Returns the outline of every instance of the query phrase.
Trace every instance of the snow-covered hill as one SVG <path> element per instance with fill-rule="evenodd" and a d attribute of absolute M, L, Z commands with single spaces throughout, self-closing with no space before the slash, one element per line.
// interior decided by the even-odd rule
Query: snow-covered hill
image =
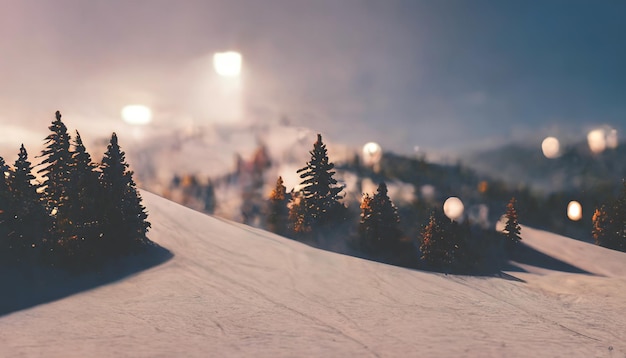
<path fill-rule="evenodd" d="M 510 272 L 502 277 L 469 277 L 438 274 L 405 269 L 323 251 L 256 229 L 203 215 L 148 193 L 143 193 L 153 227 L 150 238 L 171 251 L 175 257 L 163 264 L 122 280 L 59 300 L 0 317 L 0 356 L 21 357 L 51 356 L 56 357 L 275 357 L 279 356 L 360 357 L 484 357 L 488 356 L 505 357 L 622 357 L 626 354 L 626 255 L 525 227 L 521 234 L 530 247 L 592 274 L 578 274 L 554 271 L 548 267 L 521 265 L 526 272 Z"/>

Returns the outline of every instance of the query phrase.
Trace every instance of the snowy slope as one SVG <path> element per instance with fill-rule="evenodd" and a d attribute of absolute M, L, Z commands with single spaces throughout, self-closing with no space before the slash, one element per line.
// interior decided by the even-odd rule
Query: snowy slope
<path fill-rule="evenodd" d="M 110 356 L 149 357 L 273 357 L 277 356 L 364 357 L 458 357 L 467 356 L 624 357 L 626 352 L 626 255 L 592 246 L 586 247 L 582 256 L 579 242 L 527 228 L 522 233 L 528 244 L 602 277 L 545 270 L 509 273 L 525 282 L 513 279 L 452 276 L 409 270 L 322 251 L 252 228 L 202 215 L 147 193 L 143 193 L 153 227 L 150 238 L 172 251 L 175 257 L 163 264 L 126 279 L 60 300 L 0 317 L 0 356 L 30 357 L 35 356 L 74 357 Z"/>

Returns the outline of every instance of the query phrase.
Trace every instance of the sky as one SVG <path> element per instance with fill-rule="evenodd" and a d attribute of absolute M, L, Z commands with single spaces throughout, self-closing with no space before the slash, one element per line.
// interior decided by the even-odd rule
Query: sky
<path fill-rule="evenodd" d="M 187 123 L 203 124 L 237 121 L 260 124 L 283 121 L 317 130 L 334 141 L 356 146 L 377 140 L 385 150 L 408 153 L 415 148 L 452 153 L 521 141 L 534 142 L 548 135 L 584 140 L 588 130 L 603 125 L 626 131 L 626 3 L 622 1 L 523 1 L 315 0 L 234 0 L 230 1 L 186 0 L 83 1 L 79 0 L 0 0 L 0 128 L 5 134 L 0 144 L 43 136 L 55 110 L 60 109 L 69 125 L 94 134 L 121 128 L 120 110 L 125 104 L 141 103 L 153 108 L 153 125 L 167 128 Z M 227 50 L 239 51 L 243 57 L 243 73 L 235 85 L 217 77 L 212 68 L 212 54 Z"/>

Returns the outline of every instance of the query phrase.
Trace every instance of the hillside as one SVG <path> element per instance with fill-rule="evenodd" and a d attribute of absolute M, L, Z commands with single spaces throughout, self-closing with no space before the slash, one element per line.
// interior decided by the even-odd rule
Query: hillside
<path fill-rule="evenodd" d="M 253 356 L 258 357 L 293 356 L 449 356 L 620 357 L 626 355 L 626 321 L 626 254 L 612 251 L 525 227 L 521 234 L 529 246 L 555 259 L 590 273 L 580 274 L 556 271 L 549 265 L 516 264 L 519 270 L 508 272 L 500 277 L 471 277 L 436 274 L 399 268 L 323 251 L 262 231 L 200 214 L 148 193 L 142 193 L 153 225 L 149 238 L 172 252 L 174 257 L 165 263 L 122 280 L 59 300 L 0 317 L 0 356 L 94 357 L 98 356 L 161 357 Z"/>

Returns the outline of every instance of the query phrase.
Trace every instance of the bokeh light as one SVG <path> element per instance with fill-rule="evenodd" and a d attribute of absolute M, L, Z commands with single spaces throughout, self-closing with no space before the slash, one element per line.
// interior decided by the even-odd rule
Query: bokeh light
<path fill-rule="evenodd" d="M 240 53 L 232 51 L 226 52 L 219 52 L 214 54 L 213 58 L 213 62 L 216 73 L 221 76 L 226 77 L 237 77 L 240 75 L 242 66 L 242 57 Z"/>
<path fill-rule="evenodd" d="M 461 200 L 457 197 L 450 197 L 444 202 L 443 209 L 445 215 L 452 220 L 456 220 L 460 218 L 463 214 L 464 210 L 464 206 Z"/>
<path fill-rule="evenodd" d="M 382 150 L 381 146 L 377 143 L 373 142 L 368 142 L 363 147 L 363 160 L 365 165 L 374 165 L 380 162 L 382 155 Z"/>
<path fill-rule="evenodd" d="M 581 204 L 577 201 L 571 201 L 568 203 L 567 210 L 567 215 L 569 219 L 573 221 L 577 221 L 581 220 L 582 216 L 582 208 Z"/>
<path fill-rule="evenodd" d="M 541 147 L 542 147 L 542 151 L 545 157 L 550 159 L 557 158 L 560 154 L 560 144 L 557 138 L 553 137 L 548 137 L 543 140 Z"/>
<path fill-rule="evenodd" d="M 602 152 L 608 148 L 611 149 L 615 149 L 618 145 L 618 141 L 617 130 L 608 126 L 603 126 L 605 127 L 595 129 L 590 131 L 587 136 L 588 145 L 591 152 L 597 154 Z"/>
<path fill-rule="evenodd" d="M 128 105 L 122 108 L 121 112 L 121 116 L 124 121 L 130 124 L 137 125 L 144 125 L 150 123 L 152 120 L 152 111 L 147 106 L 135 104 L 133 105 Z"/>
<path fill-rule="evenodd" d="M 436 188 L 432 185 L 428 184 L 424 184 L 420 189 L 420 192 L 422 197 L 427 200 L 434 200 L 434 199 L 436 195 Z"/>
<path fill-rule="evenodd" d="M 604 151 L 607 147 L 607 143 L 604 130 L 600 129 L 596 129 L 589 132 L 587 136 L 587 139 L 590 150 L 594 153 L 600 153 Z"/>

